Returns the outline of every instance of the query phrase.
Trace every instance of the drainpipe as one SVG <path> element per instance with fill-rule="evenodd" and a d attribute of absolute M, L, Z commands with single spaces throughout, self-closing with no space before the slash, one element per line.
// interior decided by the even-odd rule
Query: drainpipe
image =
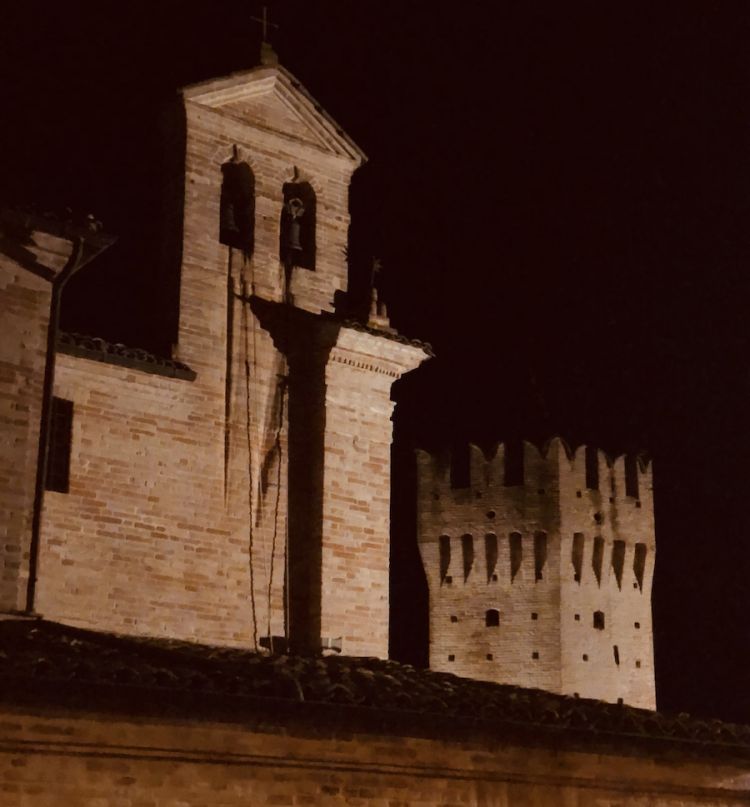
<path fill-rule="evenodd" d="M 52 282 L 50 316 L 48 325 L 46 359 L 42 393 L 42 399 L 36 479 L 29 553 L 29 573 L 27 585 L 26 604 L 23 614 L 29 617 L 39 617 L 35 612 L 35 601 L 43 505 L 48 461 L 49 436 L 50 436 L 57 336 L 59 331 L 60 305 L 63 291 L 67 282 L 87 261 L 83 260 L 85 240 L 81 235 L 74 239 L 72 251 L 64 267 Z"/>

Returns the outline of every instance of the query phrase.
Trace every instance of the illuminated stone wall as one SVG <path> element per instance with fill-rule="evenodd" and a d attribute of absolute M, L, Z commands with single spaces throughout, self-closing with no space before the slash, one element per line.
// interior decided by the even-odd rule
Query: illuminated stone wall
<path fill-rule="evenodd" d="M 74 403 L 70 492 L 46 494 L 37 609 L 47 618 L 99 629 L 256 646 L 270 636 L 290 636 L 298 649 L 319 650 L 322 640 L 340 640 L 342 652 L 387 656 L 391 411 L 390 384 L 427 357 L 423 349 L 392 338 L 391 332 L 359 329 L 331 318 L 336 292 L 345 291 L 347 279 L 348 184 L 364 157 L 281 67 L 262 68 L 185 90 L 186 136 L 184 215 L 178 340 L 173 357 L 196 372 L 193 380 L 172 377 L 157 362 L 152 373 L 76 355 L 59 355 L 55 394 Z M 284 183 L 307 182 L 315 193 L 315 267 L 288 269 L 279 257 Z M 254 177 L 254 236 L 252 250 L 220 243 L 222 165 L 245 162 Z"/>
<path fill-rule="evenodd" d="M 596 698 L 655 708 L 651 590 L 655 552 L 651 469 L 628 460 L 633 490 L 626 491 L 624 457 L 611 461 L 600 452 L 593 454 L 597 487 L 587 487 L 585 446 L 570 454 L 560 440 L 554 440 L 541 452 L 528 443 L 523 444 L 523 481 L 506 479 L 506 446 L 487 459 L 479 448 L 471 447 L 465 487 L 451 483 L 451 457 L 418 452 L 418 522 L 419 544 L 430 592 L 430 667 L 466 676 Z"/>

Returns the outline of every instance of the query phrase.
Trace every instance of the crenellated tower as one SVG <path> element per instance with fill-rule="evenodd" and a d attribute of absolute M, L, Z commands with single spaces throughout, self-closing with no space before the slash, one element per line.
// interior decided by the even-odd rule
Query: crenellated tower
<path fill-rule="evenodd" d="M 451 454 L 418 452 L 418 540 L 430 594 L 430 667 L 464 676 L 655 708 L 651 598 L 655 551 L 651 464 L 633 455 L 611 458 L 595 448 L 582 446 L 573 452 L 557 437 L 540 450 L 528 442 L 500 444 L 490 457 L 475 445 Z"/>

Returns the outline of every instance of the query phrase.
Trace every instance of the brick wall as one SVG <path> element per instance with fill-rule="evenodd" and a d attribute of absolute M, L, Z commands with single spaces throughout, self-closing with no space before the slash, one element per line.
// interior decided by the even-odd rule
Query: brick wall
<path fill-rule="evenodd" d="M 0 529 L 0 610 L 22 609 L 25 605 L 28 554 L 31 534 L 42 396 L 47 346 L 47 329 L 50 313 L 51 283 L 25 270 L 0 253 L 0 331 L 3 335 L 0 339 L 0 497 L 3 512 Z"/>
<path fill-rule="evenodd" d="M 653 504 L 650 469 L 638 468 L 639 498 L 625 495 L 623 457 L 611 465 L 599 451 L 596 455 L 599 472 L 598 489 L 586 489 L 585 447 L 570 456 L 560 441 L 554 439 L 543 455 L 529 443 L 523 446 L 524 485 L 504 486 L 505 447 L 501 445 L 489 461 L 477 447 L 471 447 L 471 479 L 467 488 L 451 488 L 449 456 L 433 457 L 419 451 L 418 540 L 430 590 L 430 667 L 463 675 L 613 701 L 621 698 L 634 705 L 655 708 L 650 595 L 654 556 Z M 645 565 L 640 581 L 633 570 L 637 543 L 644 545 Z M 601 543 L 601 573 L 598 579 L 593 568 L 594 538 Z M 625 542 L 619 584 L 614 569 L 619 563 L 615 542 Z M 579 573 L 574 564 L 574 539 L 582 550 Z M 487 613 L 498 611 L 498 625 L 487 624 Z M 445 569 L 445 547 L 450 545 L 450 565 Z M 486 548 L 497 545 L 496 565 L 489 569 L 495 554 Z M 467 545 L 473 548 L 473 562 L 467 564 Z M 443 567 L 441 575 L 441 535 L 443 543 Z M 601 614 L 595 627 L 594 612 Z"/>
<path fill-rule="evenodd" d="M 59 356 L 55 394 L 75 402 L 70 493 L 48 493 L 45 504 L 37 607 L 47 618 L 105 630 L 195 638 L 207 642 L 255 644 L 261 636 L 290 634 L 299 645 L 318 650 L 321 638 L 344 638 L 344 652 L 387 656 L 391 383 L 426 357 L 423 349 L 345 327 L 320 314 L 333 311 L 334 294 L 347 286 L 348 180 L 361 160 L 288 82 L 279 91 L 280 72 L 265 69 L 185 91 L 186 122 L 185 192 L 178 342 L 174 356 L 198 373 L 194 381 L 178 380 L 66 355 Z M 293 268 L 288 295 L 278 247 L 284 183 L 296 178 L 309 182 L 317 197 L 316 269 Z M 245 160 L 253 172 L 255 188 L 254 250 L 249 254 L 219 243 L 222 164 L 231 159 Z"/>
<path fill-rule="evenodd" d="M 350 329 L 341 329 L 326 368 L 326 415 L 324 449 L 325 464 L 324 469 L 325 489 L 323 505 L 321 630 L 324 636 L 344 637 L 343 651 L 348 654 L 388 657 L 390 502 L 390 451 L 392 435 L 390 388 L 393 382 L 405 372 L 418 366 L 426 357 L 422 349 L 390 341 L 382 337 Z"/>
<path fill-rule="evenodd" d="M 725 807 L 747 803 L 750 780 L 746 764 L 629 751 L 596 753 L 570 750 L 563 739 L 556 751 L 507 741 L 468 740 L 443 741 L 402 736 L 381 736 L 345 731 L 327 733 L 319 728 L 276 730 L 174 719 L 126 718 L 103 714 L 73 715 L 5 709 L 0 719 L 0 805 L 11 807 L 241 807 L 248 805 L 426 805 L 473 804 L 487 807 L 536 806 L 616 807 L 620 805 L 675 807 L 703 804 Z"/>

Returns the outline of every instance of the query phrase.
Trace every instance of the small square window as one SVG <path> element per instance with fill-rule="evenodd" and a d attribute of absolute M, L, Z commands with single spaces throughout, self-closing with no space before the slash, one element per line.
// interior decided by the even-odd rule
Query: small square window
<path fill-rule="evenodd" d="M 453 662 L 455 659 L 455 655 L 453 654 L 449 654 L 448 656 L 448 660 L 449 662 Z"/>
<path fill-rule="evenodd" d="M 532 659 L 539 659 L 539 653 L 538 651 L 534 651 L 532 654 Z"/>
<path fill-rule="evenodd" d="M 582 498 L 582 494 L 580 490 L 575 492 L 577 493 L 576 494 L 577 498 Z"/>
<path fill-rule="evenodd" d="M 640 588 L 639 587 L 639 584 L 636 582 L 633 583 L 633 588 L 636 589 Z"/>
<path fill-rule="evenodd" d="M 533 620 L 537 620 L 538 618 L 538 613 L 536 612 L 532 612 L 531 615 L 531 619 Z"/>
<path fill-rule="evenodd" d="M 492 653 L 488 653 L 487 655 L 486 653 L 486 660 L 490 660 L 489 661 L 493 660 L 493 655 Z"/>
<path fill-rule="evenodd" d="M 447 576 L 444 578 L 444 582 L 447 586 L 448 585 L 452 584 L 452 576 Z"/>
<path fill-rule="evenodd" d="M 636 629 L 640 629 L 640 622 L 636 622 L 638 621 L 634 622 L 634 626 Z"/>
<path fill-rule="evenodd" d="M 636 668 L 641 668 L 641 662 L 640 660 L 636 660 L 635 664 Z"/>
<path fill-rule="evenodd" d="M 575 614 L 574 617 L 575 621 L 580 621 L 580 614 Z"/>
<path fill-rule="evenodd" d="M 583 654 L 582 656 L 582 660 L 584 661 L 588 661 L 588 654 Z"/>
<path fill-rule="evenodd" d="M 497 574 L 492 574 L 491 579 L 493 582 L 497 582 L 498 578 Z"/>
<path fill-rule="evenodd" d="M 458 621 L 458 617 L 455 615 L 451 615 L 450 618 L 451 623 L 457 623 Z"/>

